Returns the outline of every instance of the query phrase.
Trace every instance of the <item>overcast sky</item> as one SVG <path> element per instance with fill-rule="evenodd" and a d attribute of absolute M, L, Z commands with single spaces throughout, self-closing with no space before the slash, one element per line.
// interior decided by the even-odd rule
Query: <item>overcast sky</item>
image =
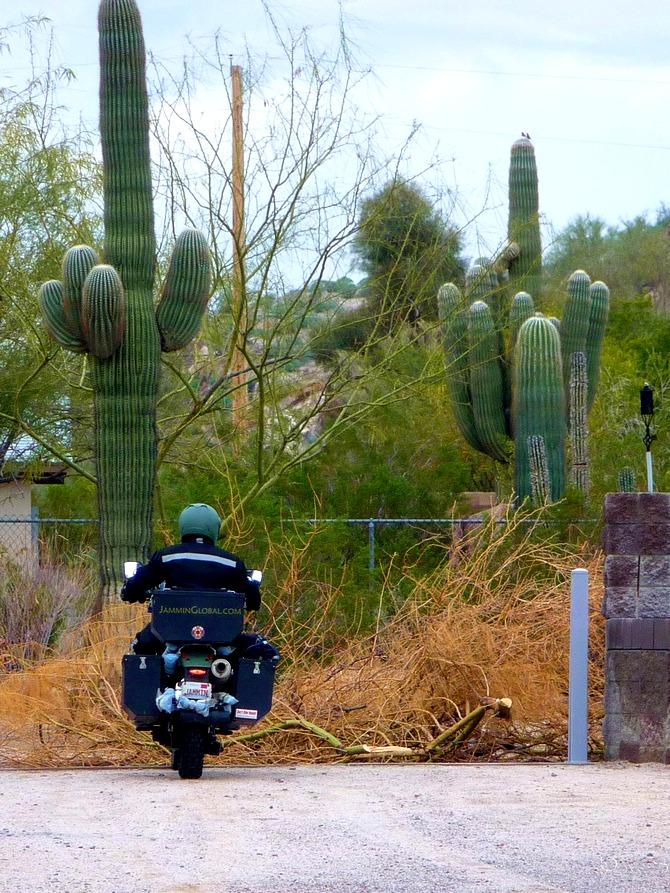
<path fill-rule="evenodd" d="M 382 114 L 387 148 L 399 144 L 415 120 L 423 127 L 409 165 L 419 171 L 437 152 L 444 162 L 430 177 L 459 191 L 461 219 L 475 214 L 487 200 L 492 210 L 469 228 L 468 244 L 474 247 L 478 235 L 491 246 L 503 238 L 506 224 L 506 181 L 510 145 L 524 130 L 530 133 L 536 149 L 540 178 L 540 202 L 545 221 L 545 247 L 552 227 L 559 229 L 578 213 L 602 216 L 612 225 L 670 202 L 670 8 L 659 2 L 606 0 L 459 0 L 343 0 L 343 10 L 360 64 L 373 72 L 355 98 L 361 107 Z M 241 62 L 245 42 L 260 55 L 268 44 L 268 29 L 259 0 L 140 0 L 147 46 L 158 58 L 178 63 L 187 33 L 196 39 L 218 29 Z M 63 92 L 62 100 L 94 125 L 97 117 L 97 67 L 96 0 L 3 0 L 0 23 L 16 22 L 24 15 L 45 13 L 53 22 L 58 60 L 72 68 L 78 80 Z M 338 6 L 333 0 L 270 2 L 273 13 L 294 26 L 309 26 L 314 41 L 326 49 L 336 43 Z M 19 50 L 0 56 L 0 82 L 20 83 L 26 61 Z"/>

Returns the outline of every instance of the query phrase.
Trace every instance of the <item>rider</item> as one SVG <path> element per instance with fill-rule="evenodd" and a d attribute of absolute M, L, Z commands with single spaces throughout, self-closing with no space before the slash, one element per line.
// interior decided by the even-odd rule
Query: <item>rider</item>
<path fill-rule="evenodd" d="M 128 602 L 145 602 L 150 591 L 163 583 L 169 588 L 193 590 L 210 590 L 225 589 L 245 594 L 246 610 L 255 611 L 260 609 L 261 601 L 259 584 L 250 580 L 245 566 L 240 558 L 214 545 L 220 534 L 221 520 L 217 512 L 207 504 L 197 503 L 186 506 L 179 518 L 180 544 L 169 546 L 154 553 L 148 564 L 139 568 L 132 578 L 127 580 L 121 591 L 121 599 Z M 163 651 L 164 645 L 152 632 L 150 623 L 137 634 L 133 647 L 134 652 L 140 654 L 157 654 Z M 245 646 L 266 644 L 264 640 L 255 635 L 243 634 Z M 269 646 L 275 654 L 275 649 Z"/>

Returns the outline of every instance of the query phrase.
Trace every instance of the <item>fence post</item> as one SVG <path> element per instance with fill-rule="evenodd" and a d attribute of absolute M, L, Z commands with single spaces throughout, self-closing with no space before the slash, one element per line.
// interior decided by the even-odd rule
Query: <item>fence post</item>
<path fill-rule="evenodd" d="M 371 518 L 368 522 L 369 546 L 369 570 L 371 574 L 374 571 L 375 565 L 375 522 Z"/>
<path fill-rule="evenodd" d="M 39 517 L 40 515 L 38 506 L 31 506 L 31 538 L 32 548 L 35 559 L 39 560 Z"/>
<path fill-rule="evenodd" d="M 571 578 L 570 631 L 568 727 L 568 763 L 574 765 L 588 763 L 588 647 L 589 575 L 586 569 L 580 568 L 572 571 Z"/>

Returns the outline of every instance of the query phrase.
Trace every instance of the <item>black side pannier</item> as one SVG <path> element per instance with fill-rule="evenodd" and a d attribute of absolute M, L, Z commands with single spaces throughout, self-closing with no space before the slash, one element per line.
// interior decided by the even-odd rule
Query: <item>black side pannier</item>
<path fill-rule="evenodd" d="M 235 689 L 232 693 L 238 700 L 234 715 L 236 721 L 253 723 L 258 721 L 268 713 L 271 707 L 275 673 L 275 662 L 270 660 L 247 658 L 241 658 L 235 676 Z"/>
<path fill-rule="evenodd" d="M 156 698 L 160 689 L 161 679 L 162 657 L 158 655 L 145 655 L 125 654 L 122 660 L 122 669 L 123 683 L 122 702 L 125 710 L 135 722 L 150 724 L 161 716 L 156 704 Z"/>

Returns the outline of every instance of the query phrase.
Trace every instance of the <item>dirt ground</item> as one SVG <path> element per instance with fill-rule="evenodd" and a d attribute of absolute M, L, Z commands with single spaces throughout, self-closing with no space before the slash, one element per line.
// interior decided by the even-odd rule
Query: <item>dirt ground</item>
<path fill-rule="evenodd" d="M 664 766 L 529 764 L 523 765 L 351 765 L 206 769 L 201 781 L 182 781 L 168 769 L 0 772 L 0 893 L 47 890 L 51 893 L 298 893 L 540 893 L 613 893 L 642 890 L 646 893 L 667 893 L 670 888 L 670 771 Z"/>

